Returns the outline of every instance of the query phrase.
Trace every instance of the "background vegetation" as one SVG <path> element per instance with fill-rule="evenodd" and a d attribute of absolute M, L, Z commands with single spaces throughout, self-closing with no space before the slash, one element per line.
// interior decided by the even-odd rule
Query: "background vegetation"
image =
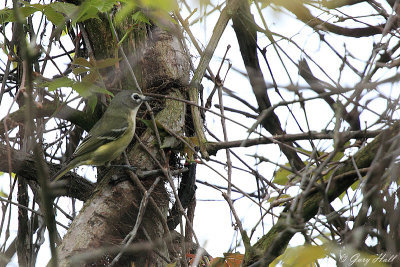
<path fill-rule="evenodd" d="M 399 98 L 399 1 L 389 0 L 365 1 L 356 0 L 228 1 L 117 1 L 113 0 L 27 1 L 5 1 L 0 11 L 1 75 L 0 171 L 5 172 L 1 178 L 0 263 L 5 266 L 15 256 L 20 266 L 36 266 L 43 260 L 38 253 L 50 248 L 49 266 L 128 266 L 154 266 L 209 265 L 214 253 L 200 248 L 208 237 L 197 233 L 232 230 L 239 234 L 229 251 L 241 251 L 243 255 L 236 255 L 243 266 L 298 265 L 325 263 L 347 266 L 366 262 L 371 265 L 398 264 L 399 243 L 398 172 L 399 136 L 398 108 Z M 90 167 L 69 173 L 56 184 L 50 178 L 73 152 L 80 140 L 101 116 L 114 93 L 127 89 L 139 91 L 156 99 L 139 110 L 136 135 L 128 149 L 113 165 L 131 164 L 139 168 L 135 172 L 119 167 L 98 167 L 96 176 Z M 203 200 L 223 199 L 226 213 L 216 212 L 218 204 L 210 204 L 205 212 L 201 212 L 205 204 L 196 200 L 196 187 Z M 229 221 L 222 229 L 216 227 L 220 221 Z M 233 256 L 226 254 L 222 262 Z"/>

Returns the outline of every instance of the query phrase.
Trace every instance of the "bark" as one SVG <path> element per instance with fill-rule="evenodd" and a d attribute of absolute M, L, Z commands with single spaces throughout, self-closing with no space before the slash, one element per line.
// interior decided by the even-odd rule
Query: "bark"
<path fill-rule="evenodd" d="M 14 173 L 18 176 L 33 183 L 37 183 L 37 167 L 33 156 L 27 153 L 17 150 L 12 149 L 4 145 L 0 145 L 0 171 Z M 66 196 L 76 198 L 83 201 L 88 199 L 94 187 L 92 183 L 70 171 L 62 178 L 63 184 L 62 191 L 54 192 L 60 196 Z M 53 164 L 48 164 L 51 173 L 55 173 L 61 168 Z"/>
<path fill-rule="evenodd" d="M 94 195 L 85 204 L 80 213 L 74 221 L 58 249 L 60 266 L 69 266 L 74 259 L 78 259 L 81 252 L 86 253 L 92 249 L 114 245 L 120 245 L 126 234 L 130 232 L 137 219 L 138 209 L 143 196 L 143 186 L 148 189 L 156 178 L 146 178 L 139 187 L 129 179 L 124 171 L 113 169 L 105 173 L 96 189 Z M 139 42 L 133 38 L 143 34 L 134 34 L 123 47 L 127 55 L 144 92 L 156 92 L 184 99 L 183 89 L 188 82 L 189 74 L 189 62 L 182 49 L 180 41 L 169 32 L 153 26 L 151 30 L 151 38 L 147 37 Z M 165 237 L 168 241 L 168 229 L 166 225 L 169 197 L 164 185 L 160 183 L 152 194 L 139 230 L 139 236 L 135 240 L 149 241 L 143 234 L 143 228 L 153 242 L 157 243 L 157 253 L 162 254 L 166 259 L 170 259 Z M 139 124 L 136 133 L 140 134 L 140 141 L 147 147 L 147 151 L 138 143 L 127 153 L 130 163 L 141 170 L 152 170 L 160 168 L 149 153 L 161 162 L 159 145 L 153 131 L 145 128 Z M 166 103 L 153 102 L 153 111 L 159 111 L 154 118 L 158 123 L 179 134 L 183 134 L 185 124 L 186 108 L 184 103 L 167 99 Z M 166 265 L 166 261 L 150 250 L 131 255 L 123 260 L 130 262 L 135 262 L 135 266 L 143 266 L 147 264 L 159 266 Z M 108 28 L 108 23 L 96 21 L 94 25 L 87 21 L 85 25 L 92 43 L 112 41 L 104 28 Z M 125 63 L 121 63 L 119 71 L 122 78 L 120 82 L 108 80 L 109 84 L 117 85 L 125 88 L 132 85 L 132 77 L 126 69 Z M 109 263 L 115 254 L 111 253 L 105 249 L 102 257 L 89 260 L 92 265 L 101 265 Z M 93 45 L 95 55 L 101 58 L 107 58 L 96 49 L 97 45 Z M 115 51 L 110 48 L 106 51 Z M 141 113 L 137 116 L 145 116 Z"/>

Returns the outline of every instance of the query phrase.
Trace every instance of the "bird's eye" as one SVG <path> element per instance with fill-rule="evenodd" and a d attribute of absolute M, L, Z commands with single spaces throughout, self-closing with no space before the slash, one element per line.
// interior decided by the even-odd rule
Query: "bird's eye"
<path fill-rule="evenodd" d="M 131 96 L 133 100 L 138 101 L 136 100 L 140 100 L 140 96 L 137 94 L 132 94 L 132 96 Z"/>

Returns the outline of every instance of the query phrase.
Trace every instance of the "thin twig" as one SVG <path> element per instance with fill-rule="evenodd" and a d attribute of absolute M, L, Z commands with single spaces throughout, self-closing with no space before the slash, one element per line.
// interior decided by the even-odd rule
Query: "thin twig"
<path fill-rule="evenodd" d="M 148 201 L 151 194 L 155 187 L 161 179 L 157 177 L 149 189 L 150 190 L 146 190 L 143 197 L 139 207 L 138 213 L 136 217 L 136 221 L 134 226 L 131 232 L 125 237 L 123 241 L 124 245 L 121 250 L 113 260 L 110 264 L 109 266 L 114 266 L 119 260 L 123 254 L 124 252 L 132 242 L 136 235 L 143 218 L 146 210 Z"/>
<path fill-rule="evenodd" d="M 31 212 L 39 216 L 44 217 L 44 215 L 40 212 L 23 205 L 20 204 L 4 198 L 2 197 L 0 197 L 0 201 L 3 202 L 11 204 L 16 206 L 20 208 L 26 209 L 26 210 Z M 67 230 L 69 229 L 69 227 L 61 223 L 56 221 L 56 225 L 57 224 Z"/>
<path fill-rule="evenodd" d="M 226 76 L 223 81 L 220 78 L 220 71 L 225 60 L 227 54 L 231 46 L 229 44 L 228 46 L 223 57 L 221 64 L 218 70 L 217 75 L 215 86 L 218 90 L 218 96 L 220 108 L 221 118 L 221 124 L 223 132 L 224 140 L 226 143 L 228 140 L 228 138 L 226 124 L 224 117 L 225 117 L 224 112 L 224 108 L 222 94 L 222 89 L 223 83 L 225 80 Z M 232 187 L 231 185 L 232 181 L 232 163 L 230 155 L 230 150 L 226 148 L 226 159 L 228 170 L 227 168 L 228 182 L 227 194 L 229 198 L 231 197 L 231 193 Z M 229 67 L 226 73 L 226 75 L 229 71 L 230 67 Z"/>

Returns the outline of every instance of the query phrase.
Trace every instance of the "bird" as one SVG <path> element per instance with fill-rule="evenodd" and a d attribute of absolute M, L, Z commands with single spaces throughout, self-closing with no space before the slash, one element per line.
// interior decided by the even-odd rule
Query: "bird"
<path fill-rule="evenodd" d="M 64 167 L 53 176 L 52 181 L 55 182 L 65 175 L 68 171 L 81 165 L 92 165 L 96 166 L 107 165 L 121 154 L 122 154 L 133 138 L 136 126 L 136 119 L 137 111 L 143 102 L 153 99 L 131 90 L 123 90 L 115 95 L 106 111 L 103 115 L 92 128 L 87 135 L 78 146 Z"/>

